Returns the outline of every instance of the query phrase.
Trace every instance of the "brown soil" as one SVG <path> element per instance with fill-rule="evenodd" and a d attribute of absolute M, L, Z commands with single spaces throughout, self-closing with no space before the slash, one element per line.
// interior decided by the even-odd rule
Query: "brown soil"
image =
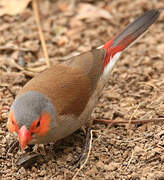
<path fill-rule="evenodd" d="M 164 116 L 164 13 L 162 9 L 160 17 L 156 23 L 150 28 L 149 32 L 124 54 L 119 62 L 114 69 L 95 109 L 93 115 L 95 119 L 126 120 L 133 120 L 159 118 Z M 63 61 L 69 57 L 78 53 L 83 52 L 103 44 L 127 24 L 132 21 L 138 16 L 147 10 L 154 8 L 164 8 L 164 4 L 163 0 L 152 1 L 142 0 L 106 0 L 102 1 L 90 0 L 80 1 L 49 0 L 45 1 L 40 1 L 41 11 L 41 16 L 45 37 L 47 41 L 48 51 L 50 58 L 52 62 Z M 87 163 L 76 178 L 80 180 L 89 179 L 95 179 L 99 180 L 108 179 L 152 179 L 150 180 L 164 179 L 164 121 L 157 121 L 152 123 L 122 124 L 104 124 L 95 122 L 93 126 L 93 141 L 91 154 Z M 12 152 L 8 152 L 9 145 L 15 138 L 8 132 L 6 125 L 8 114 L 8 110 L 3 110 L 0 120 L 0 178 L 5 180 L 12 179 L 58 179 L 71 179 L 77 170 L 72 162 L 75 162 L 81 152 L 85 139 L 85 135 L 83 131 L 79 130 L 69 137 L 58 142 L 60 143 L 28 148 L 23 153 L 16 147 Z M 0 18 L 0 108 L 9 108 L 13 100 L 13 94 L 17 94 L 20 88 L 33 76 L 45 68 L 43 56 L 36 25 L 31 7 L 29 6 L 23 14 L 12 17 L 10 16 L 4 16 Z M 29 168 L 20 167 L 16 163 L 20 156 L 32 151 L 39 152 L 43 155 L 35 163 L 31 163 Z M 98 9 L 91 13 L 82 13 L 86 7 L 87 3 Z M 17 55 L 23 51 L 23 60 Z M 25 60 L 25 67 L 22 66 Z"/>

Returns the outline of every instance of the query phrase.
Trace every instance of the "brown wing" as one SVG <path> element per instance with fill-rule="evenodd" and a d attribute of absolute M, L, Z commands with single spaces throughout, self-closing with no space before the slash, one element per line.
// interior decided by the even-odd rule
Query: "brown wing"
<path fill-rule="evenodd" d="M 62 114 L 66 114 L 68 113 L 78 115 L 82 112 L 90 96 L 90 81 L 85 73 L 84 73 L 78 68 L 74 68 L 63 65 L 57 65 L 47 70 L 35 77 L 27 83 L 19 94 L 20 95 L 25 92 L 31 90 L 39 91 L 39 92 L 44 94 L 50 98 L 52 102 L 55 106 L 57 113 Z"/>
<path fill-rule="evenodd" d="M 35 77 L 27 83 L 19 94 L 19 95 L 26 91 L 33 90 L 38 91 L 48 96 L 52 101 L 56 109 L 57 113 L 62 114 L 71 114 L 80 115 L 84 109 L 96 85 L 96 83 L 101 73 L 102 65 L 103 64 L 104 50 L 94 50 L 83 54 L 79 56 L 73 57 L 69 62 L 69 64 L 59 64 L 52 67 Z"/>

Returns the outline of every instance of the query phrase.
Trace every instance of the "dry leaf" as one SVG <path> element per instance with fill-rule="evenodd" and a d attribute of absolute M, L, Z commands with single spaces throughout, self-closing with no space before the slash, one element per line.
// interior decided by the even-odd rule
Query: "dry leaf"
<path fill-rule="evenodd" d="M 99 8 L 90 4 L 84 3 L 80 3 L 78 12 L 77 16 L 74 18 L 79 19 L 90 19 L 88 18 L 93 19 L 98 18 L 111 19 L 111 17 L 110 13 L 105 10 L 101 8 Z"/>
<path fill-rule="evenodd" d="M 23 155 L 18 159 L 16 164 L 19 166 L 23 166 L 25 168 L 32 167 L 33 164 L 40 158 L 41 158 L 41 155 L 37 153 L 33 153 L 29 154 L 25 154 Z"/>
<path fill-rule="evenodd" d="M 57 4 L 58 7 L 60 11 L 64 12 L 64 11 L 68 10 L 69 2 L 65 1 L 59 1 Z"/>
<path fill-rule="evenodd" d="M 27 6 L 31 0 L 0 0 L 0 16 L 2 16 L 6 14 L 9 15 L 15 15 L 23 12 L 24 10 Z"/>

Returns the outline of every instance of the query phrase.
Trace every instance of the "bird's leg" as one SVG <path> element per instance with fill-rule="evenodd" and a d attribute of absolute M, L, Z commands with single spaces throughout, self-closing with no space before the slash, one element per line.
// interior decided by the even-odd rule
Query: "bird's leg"
<path fill-rule="evenodd" d="M 76 162 L 76 167 L 74 168 L 80 167 L 83 163 L 84 161 L 85 163 L 85 160 L 89 151 L 90 142 L 91 136 L 91 127 L 87 127 L 86 132 L 86 137 L 85 144 L 82 150 L 82 152 L 79 158 Z"/>
<path fill-rule="evenodd" d="M 81 128 L 84 133 L 86 134 L 86 131 L 85 126 L 82 126 Z"/>

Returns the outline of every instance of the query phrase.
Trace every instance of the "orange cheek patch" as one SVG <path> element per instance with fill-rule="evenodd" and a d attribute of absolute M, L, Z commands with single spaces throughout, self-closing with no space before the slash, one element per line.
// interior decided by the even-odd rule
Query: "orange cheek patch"
<path fill-rule="evenodd" d="M 19 129 L 15 119 L 14 116 L 14 115 L 13 111 L 10 111 L 9 116 L 9 118 L 7 124 L 8 130 L 11 132 L 18 132 L 18 128 Z"/>
<path fill-rule="evenodd" d="M 50 126 L 50 114 L 48 113 L 43 113 L 40 118 L 39 118 L 35 121 L 33 122 L 29 130 L 32 132 L 30 133 L 35 133 L 41 136 L 45 135 L 49 130 Z M 37 124 L 39 120 L 40 122 L 40 126 L 37 127 Z"/>

